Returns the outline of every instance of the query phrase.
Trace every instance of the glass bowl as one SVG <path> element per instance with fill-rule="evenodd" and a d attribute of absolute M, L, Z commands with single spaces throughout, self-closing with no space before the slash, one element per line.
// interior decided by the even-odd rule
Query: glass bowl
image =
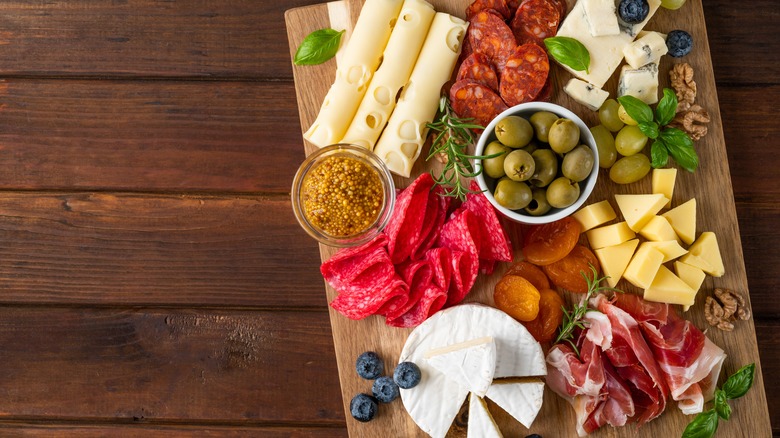
<path fill-rule="evenodd" d="M 390 171 L 378 156 L 363 147 L 349 144 L 335 144 L 320 149 L 308 156 L 300 166 L 293 180 L 291 196 L 294 214 L 299 223 L 308 234 L 323 244 L 336 247 L 346 247 L 360 245 L 376 237 L 388 223 L 395 203 L 396 191 Z"/>

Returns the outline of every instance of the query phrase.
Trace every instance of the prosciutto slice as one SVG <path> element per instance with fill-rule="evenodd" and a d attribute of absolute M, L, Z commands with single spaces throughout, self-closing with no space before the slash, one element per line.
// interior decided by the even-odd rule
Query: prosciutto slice
<path fill-rule="evenodd" d="M 678 406 L 684 414 L 693 414 L 702 412 L 704 403 L 712 398 L 721 368 L 726 356 L 723 350 L 710 341 L 704 334 L 689 321 L 683 319 L 668 304 L 650 303 L 632 294 L 623 294 L 616 298 L 615 305 L 623 309 L 639 322 L 644 336 L 652 350 L 671 392 L 672 398 L 678 402 Z"/>

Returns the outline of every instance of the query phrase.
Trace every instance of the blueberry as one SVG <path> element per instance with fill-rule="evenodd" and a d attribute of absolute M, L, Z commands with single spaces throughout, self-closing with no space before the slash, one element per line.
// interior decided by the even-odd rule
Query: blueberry
<path fill-rule="evenodd" d="M 530 434 L 532 435 L 528 435 L 524 438 L 542 438 L 542 436 L 538 434 Z"/>
<path fill-rule="evenodd" d="M 693 40 L 690 34 L 682 30 L 674 30 L 668 33 L 666 42 L 668 49 L 668 53 L 670 56 L 679 58 L 688 54 L 692 50 L 693 44 Z"/>
<path fill-rule="evenodd" d="M 365 352 L 358 357 L 356 363 L 356 370 L 358 375 L 362 378 L 372 380 L 380 376 L 384 370 L 384 366 L 382 361 L 376 353 L 368 351 L 370 352 Z"/>
<path fill-rule="evenodd" d="M 649 13 L 649 4 L 647 0 L 621 0 L 618 9 L 621 20 L 629 24 L 635 24 L 640 23 L 646 19 Z"/>
<path fill-rule="evenodd" d="M 399 388 L 392 378 L 388 376 L 383 376 L 375 379 L 372 389 L 373 396 L 382 403 L 390 403 L 400 395 Z"/>
<path fill-rule="evenodd" d="M 374 397 L 360 393 L 355 396 L 351 401 L 350 408 L 351 415 L 357 420 L 361 422 L 367 422 L 373 419 L 377 413 L 378 407 L 377 401 Z"/>
<path fill-rule="evenodd" d="M 394 372 L 394 381 L 400 388 L 407 389 L 413 388 L 415 386 L 421 381 L 421 372 L 418 366 L 411 362 L 402 362 L 397 365 Z"/>

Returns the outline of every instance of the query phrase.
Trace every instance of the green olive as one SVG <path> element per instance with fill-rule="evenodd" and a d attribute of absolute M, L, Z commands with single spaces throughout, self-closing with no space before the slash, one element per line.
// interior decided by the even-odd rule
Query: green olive
<path fill-rule="evenodd" d="M 621 184 L 628 184 L 638 181 L 647 175 L 650 171 L 651 166 L 648 157 L 643 154 L 637 154 L 619 159 L 611 168 L 609 174 L 611 180 L 616 183 Z"/>
<path fill-rule="evenodd" d="M 533 126 L 536 137 L 539 141 L 546 143 L 548 142 L 548 136 L 550 128 L 555 121 L 559 118 L 556 114 L 546 111 L 541 111 L 533 114 L 530 118 L 530 122 Z"/>
<path fill-rule="evenodd" d="M 547 200 L 550 206 L 557 208 L 564 208 L 570 206 L 579 198 L 580 192 L 579 183 L 571 180 L 565 177 L 559 177 L 552 182 L 547 189 Z"/>
<path fill-rule="evenodd" d="M 525 151 L 519 149 L 511 152 L 507 155 L 504 161 L 504 171 L 509 178 L 515 181 L 525 181 L 529 179 L 534 175 L 535 169 L 535 163 L 532 155 Z"/>
<path fill-rule="evenodd" d="M 592 149 L 585 145 L 579 145 L 570 152 L 565 155 L 561 165 L 561 169 L 564 176 L 572 180 L 577 182 L 585 180 L 590 174 L 595 162 Z"/>
<path fill-rule="evenodd" d="M 552 150 L 559 154 L 566 154 L 577 146 L 580 140 L 580 128 L 570 119 L 561 118 L 554 122 L 549 131 L 549 143 Z"/>
<path fill-rule="evenodd" d="M 533 128 L 529 122 L 524 118 L 517 116 L 507 116 L 499 121 L 495 127 L 495 133 L 498 140 L 505 145 L 512 148 L 519 148 L 528 144 L 534 133 Z"/>
<path fill-rule="evenodd" d="M 525 208 L 532 201 L 532 194 L 531 190 L 526 183 L 514 181 L 506 179 L 502 179 L 498 183 L 494 192 L 493 195 L 498 204 L 510 210 L 516 210 Z"/>
<path fill-rule="evenodd" d="M 648 141 L 648 137 L 640 130 L 638 126 L 627 125 L 618 132 L 615 138 L 615 145 L 617 152 L 624 156 L 631 156 L 643 150 Z"/>
<path fill-rule="evenodd" d="M 615 141 L 611 132 L 604 125 L 599 125 L 589 128 L 595 140 L 599 156 L 599 166 L 602 168 L 610 168 L 615 162 L 617 158 L 617 151 L 615 147 Z"/>
<path fill-rule="evenodd" d="M 501 153 L 501 155 L 493 158 L 489 158 L 482 161 L 482 164 L 485 174 L 492 178 L 498 179 L 505 175 L 504 168 L 504 162 L 507 154 L 509 153 L 510 149 L 497 141 L 493 141 L 486 146 L 483 154 L 487 156 Z"/>
<path fill-rule="evenodd" d="M 550 184 L 558 173 L 558 158 L 552 150 L 548 149 L 540 149 L 535 151 L 532 155 L 535 162 L 535 171 L 529 182 L 536 187 L 545 187 Z"/>
<path fill-rule="evenodd" d="M 539 144 L 534 140 L 530 142 L 525 146 L 521 148 L 521 149 L 531 154 L 538 149 L 539 149 Z"/>
<path fill-rule="evenodd" d="M 607 99 L 598 110 L 598 116 L 601 123 L 605 128 L 612 132 L 617 132 L 624 126 L 624 122 L 620 118 L 618 114 L 620 104 L 614 99 Z"/>
<path fill-rule="evenodd" d="M 532 190 L 532 199 L 528 206 L 524 209 L 527 213 L 533 216 L 540 216 L 546 214 L 551 208 L 550 204 L 548 203 L 545 189 L 537 188 Z"/>

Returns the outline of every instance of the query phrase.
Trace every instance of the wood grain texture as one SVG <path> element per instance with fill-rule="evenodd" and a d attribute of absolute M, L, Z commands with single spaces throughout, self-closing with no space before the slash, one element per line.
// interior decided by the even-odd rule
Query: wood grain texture
<path fill-rule="evenodd" d="M 323 283 L 317 268 L 316 244 L 300 228 L 293 217 L 289 200 L 284 198 L 177 196 L 149 196 L 118 194 L 60 194 L 0 193 L 0 259 L 1 303 L 124 305 L 293 307 L 312 307 L 323 309 L 326 304 L 321 288 Z"/>
<path fill-rule="evenodd" d="M 679 11 L 659 10 L 647 28 L 663 32 L 681 28 L 689 29 L 698 48 L 684 59 L 693 66 L 698 89 L 697 102 L 708 110 L 713 120 L 708 136 L 696 143 L 701 165 L 694 175 L 684 171 L 678 174 L 672 205 L 677 205 L 693 197 L 699 198 L 697 231 L 714 231 L 717 235 L 728 275 L 721 278 L 705 280 L 704 292 L 717 286 L 747 291 L 747 281 L 741 243 L 717 96 L 701 2 L 690 1 Z M 330 313 L 341 379 L 342 395 L 346 403 L 359 388 L 352 378 L 345 377 L 354 358 L 362 351 L 376 350 L 384 355 L 386 365 L 396 363 L 398 354 L 409 331 L 387 328 L 379 317 L 356 322 L 348 320 L 331 309 Z M 332 61 L 315 68 L 294 67 L 302 131 L 306 130 L 316 116 L 321 102 L 331 83 L 335 66 Z M 744 432 L 749 436 L 767 436 L 771 428 L 761 373 L 756 374 L 756 390 L 746 397 L 744 412 L 736 412 L 729 423 L 720 427 L 721 432 L 732 437 Z M 710 331 L 709 337 L 728 352 L 723 373 L 731 373 L 747 362 L 760 362 L 754 325 L 751 320 L 729 334 Z M 573 413 L 566 403 L 547 388 L 544 405 L 531 430 L 544 436 L 569 436 L 575 434 Z M 388 415 L 368 425 L 362 425 L 347 417 L 347 424 L 353 436 L 373 436 L 382 431 L 397 435 L 416 436 L 424 435 L 400 407 L 389 411 Z M 323 6 L 292 10 L 286 14 L 291 53 L 308 32 L 322 26 Z M 650 178 L 631 184 L 622 186 L 612 183 L 603 171 L 589 202 L 612 199 L 615 193 L 650 193 Z M 555 67 L 553 101 L 573 110 L 590 126 L 598 124 L 596 114 L 572 100 L 560 90 L 570 77 L 569 73 Z M 649 424 L 641 430 L 651 436 L 672 436 L 680 434 L 690 420 L 671 407 L 660 420 Z M 467 300 L 491 303 L 493 287 L 501 272 L 501 268 L 493 276 L 479 278 Z M 702 313 L 706 292 L 697 296 L 697 304 L 686 316 L 701 328 L 707 327 Z M 508 417 L 496 419 L 502 428 L 516 434 L 529 433 Z M 672 64 L 680 61 L 665 57 L 660 66 L 662 87 L 670 85 L 667 73 Z M 629 436 L 634 434 L 632 427 L 615 430 L 600 430 L 592 436 Z M 469 3 L 443 0 L 435 4 L 443 9 L 455 10 Z M 320 246 L 321 256 L 325 259 L 333 255 L 334 249 Z M 605 88 L 614 94 L 618 80 L 614 75 Z M 346 7 L 353 11 L 360 7 L 361 1 L 347 1 Z M 624 281 L 618 286 L 629 292 L 641 292 Z M 427 170 L 426 165 L 419 163 L 412 172 L 413 176 Z M 519 240 L 513 240 L 516 256 L 521 257 Z M 327 286 L 328 299 L 333 299 L 338 293 Z M 308 154 L 314 150 L 312 145 L 304 144 Z M 402 187 L 410 180 L 397 179 Z M 509 226 L 509 235 L 518 235 Z"/>
<path fill-rule="evenodd" d="M 330 350 L 333 346 L 327 317 L 324 312 L 250 312 L 165 310 L 59 309 L 6 307 L 0 308 L 0 349 L 3 353 L 3 365 L 0 369 L 0 394 L 4 400 L 0 420 L 57 419 L 126 422 L 164 422 L 188 420 L 203 423 L 279 424 L 283 422 L 316 425 L 340 425 L 344 418 L 337 390 L 337 374 Z M 301 403 L 300 397 L 306 398 L 310 403 Z"/>
<path fill-rule="evenodd" d="M 283 427 L 200 426 L 195 425 L 167 426 L 132 425 L 39 425 L 35 424 L 29 425 L 12 424 L 0 422 L 0 434 L 7 436 L 36 438 L 37 437 L 56 438 L 77 436 L 83 438 L 124 437 L 131 438 L 207 437 L 234 438 L 256 437 L 261 436 L 265 438 L 339 438 L 347 436 L 346 428 Z"/>

